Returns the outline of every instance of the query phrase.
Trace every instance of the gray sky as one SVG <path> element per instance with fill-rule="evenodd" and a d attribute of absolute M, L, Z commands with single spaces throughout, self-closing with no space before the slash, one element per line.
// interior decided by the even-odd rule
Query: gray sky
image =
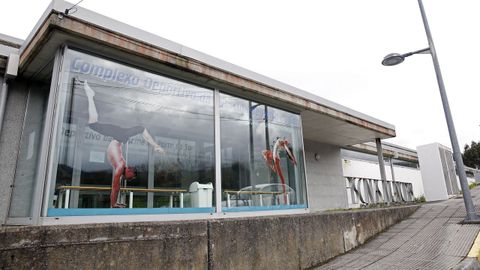
<path fill-rule="evenodd" d="M 386 67 L 381 65 L 382 57 L 391 52 L 403 53 L 423 48 L 428 46 L 416 0 L 343 0 L 317 1 L 249 0 L 235 1 L 215 0 L 195 1 L 183 0 L 167 1 L 85 0 L 79 5 L 94 11 L 235 64 L 300 88 L 390 123 L 396 125 L 397 137 L 387 141 L 407 147 L 414 148 L 418 145 L 434 142 L 439 142 L 450 147 L 450 143 L 437 85 L 430 55 L 414 55 L 398 66 Z M 478 68 L 474 63 L 480 60 L 480 54 L 474 53 L 476 48 L 480 48 L 480 15 L 480 0 L 423 0 L 425 5 L 440 62 L 461 148 L 466 143 L 480 139 L 480 112 L 476 112 L 480 98 Z M 0 33 L 25 39 L 49 3 L 49 0 L 7 0 L 2 3 L 2 10 L 8 10 L 0 15 Z"/>

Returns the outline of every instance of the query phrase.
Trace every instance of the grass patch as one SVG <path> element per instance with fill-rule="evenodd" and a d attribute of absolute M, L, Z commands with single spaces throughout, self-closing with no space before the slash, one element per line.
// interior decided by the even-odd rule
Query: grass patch
<path fill-rule="evenodd" d="M 413 199 L 415 200 L 412 202 L 417 203 L 422 203 L 426 202 L 426 199 L 424 195 L 421 196 Z"/>

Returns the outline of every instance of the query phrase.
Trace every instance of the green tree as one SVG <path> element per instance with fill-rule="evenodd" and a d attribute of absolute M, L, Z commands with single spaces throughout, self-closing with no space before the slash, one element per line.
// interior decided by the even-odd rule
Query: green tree
<path fill-rule="evenodd" d="M 478 166 L 480 169 L 480 142 L 476 142 L 472 141 L 470 145 L 466 144 L 464 148 L 464 152 L 462 156 L 464 164 L 469 167 L 475 168 Z"/>

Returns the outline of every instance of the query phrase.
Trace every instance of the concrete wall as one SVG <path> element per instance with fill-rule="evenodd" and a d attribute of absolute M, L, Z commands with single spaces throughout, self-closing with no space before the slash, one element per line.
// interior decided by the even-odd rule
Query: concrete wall
<path fill-rule="evenodd" d="M 16 81 L 15 83 L 9 86 L 4 119 L 0 136 L 0 224 L 4 224 L 7 214 L 11 191 L 11 186 L 13 182 L 22 131 L 27 99 L 27 88 L 24 83 Z"/>
<path fill-rule="evenodd" d="M 305 150 L 307 178 L 308 194 L 309 207 L 313 210 L 319 210 L 339 208 L 347 208 L 346 185 L 345 180 L 343 176 L 342 163 L 340 152 L 340 147 L 318 143 L 313 141 L 305 140 Z M 319 160 L 315 160 L 315 153 L 319 153 Z"/>
<path fill-rule="evenodd" d="M 4 227 L 0 229 L 0 269 L 153 269 L 303 269 L 316 266 L 363 243 L 381 231 L 412 214 L 419 206 L 404 206 L 393 208 L 283 216 L 195 221 L 149 223 L 127 223 L 88 225 L 29 227 Z"/>
<path fill-rule="evenodd" d="M 0 258 L 0 269 L 31 269 L 207 269 L 207 221 L 195 222 L 167 223 L 108 224 L 83 226 L 59 226 L 39 227 L 5 228 L 1 229 Z"/>

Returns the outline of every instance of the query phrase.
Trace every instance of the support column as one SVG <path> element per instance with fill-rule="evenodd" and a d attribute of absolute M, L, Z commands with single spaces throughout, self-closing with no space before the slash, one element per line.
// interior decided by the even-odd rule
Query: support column
<path fill-rule="evenodd" d="M 393 158 L 390 158 L 391 176 L 392 174 L 392 182 L 395 182 L 395 176 L 394 171 Z"/>
<path fill-rule="evenodd" d="M 383 192 L 384 201 L 386 202 L 390 202 L 390 200 L 387 188 L 385 165 L 384 162 L 383 151 L 380 137 L 375 139 L 377 149 L 377 153 L 379 165 L 380 173 L 382 182 Z"/>
<path fill-rule="evenodd" d="M 386 180 L 386 174 L 384 161 L 382 143 L 381 145 L 381 140 L 380 138 L 376 138 L 375 140 L 377 149 L 377 153 L 379 165 L 381 177 L 381 180 L 384 181 Z"/>
<path fill-rule="evenodd" d="M 399 193 L 398 192 L 397 186 L 395 182 L 396 181 L 395 178 L 394 170 L 393 157 L 390 157 L 389 164 L 390 162 L 391 175 L 392 179 L 393 193 L 392 199 L 394 202 L 397 201 Z"/>

